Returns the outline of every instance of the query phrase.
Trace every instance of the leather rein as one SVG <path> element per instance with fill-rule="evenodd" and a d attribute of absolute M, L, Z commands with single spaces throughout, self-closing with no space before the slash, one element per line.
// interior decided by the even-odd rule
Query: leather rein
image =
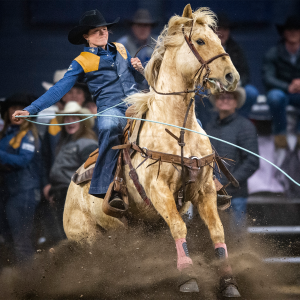
<path fill-rule="evenodd" d="M 168 93 L 158 92 L 154 87 L 150 87 L 158 94 L 163 95 L 175 95 L 193 93 L 199 94 L 199 92 L 203 91 L 203 90 L 211 72 L 209 65 L 212 62 L 216 59 L 225 56 L 229 56 L 229 54 L 225 52 L 214 56 L 211 58 L 205 61 L 195 47 L 192 41 L 192 35 L 193 25 L 194 21 L 193 20 L 189 36 L 187 37 L 184 30 L 184 26 L 182 26 L 182 32 L 185 40 L 190 49 L 197 59 L 201 65 L 199 69 L 196 73 L 194 77 L 195 78 L 199 72 L 199 77 L 201 77 L 202 73 L 205 68 L 206 72 L 203 77 L 202 84 L 200 88 L 196 88 L 193 90 L 189 90 L 177 92 L 172 92 Z"/>

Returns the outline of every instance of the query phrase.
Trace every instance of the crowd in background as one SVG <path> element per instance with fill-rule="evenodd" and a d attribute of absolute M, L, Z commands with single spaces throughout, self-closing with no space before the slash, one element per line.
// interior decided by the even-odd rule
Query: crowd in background
<path fill-rule="evenodd" d="M 36 248 L 44 246 L 49 247 L 66 238 L 63 228 L 62 219 L 65 198 L 72 175 L 98 146 L 96 119 L 92 118 L 85 120 L 81 117 L 69 116 L 60 116 L 60 114 L 78 114 L 97 113 L 97 108 L 85 83 L 80 81 L 57 103 L 38 115 L 37 121 L 50 122 L 51 126 L 38 126 L 24 120 L 20 123 L 14 123 L 11 117 L 14 111 L 28 106 L 36 99 L 35 95 L 20 93 L 11 95 L 1 102 L 0 161 L 0 243 L 12 246 L 15 262 L 22 262 L 31 258 Z M 260 101 L 261 96 L 257 88 L 251 84 L 248 64 L 242 49 L 231 35 L 231 23 L 225 15 L 220 15 L 218 31 L 222 45 L 231 58 L 240 75 L 240 84 L 235 92 L 204 98 L 205 108 L 199 100 L 196 106 L 196 114 L 208 134 L 226 140 L 257 153 L 261 150 L 257 136 L 273 136 L 274 150 L 289 148 L 288 131 L 287 107 L 291 106 L 298 112 L 300 105 L 300 22 L 298 17 L 292 16 L 287 18 L 284 24 L 277 25 L 280 41 L 266 53 L 262 71 L 264 83 L 267 89 L 266 102 Z M 233 212 L 232 230 L 240 231 L 245 220 L 248 192 L 248 180 L 259 169 L 259 159 L 239 149 L 211 140 L 213 145 L 220 155 L 236 161 L 228 168 L 240 183 L 240 189 L 228 188 L 228 193 L 232 196 L 230 208 Z M 129 23 L 130 27 L 128 34 L 119 40 L 127 49 L 132 57 L 140 49 L 138 56 L 144 66 L 150 58 L 153 50 L 149 47 L 140 48 L 148 44 L 153 45 L 151 30 L 157 24 L 147 10 L 139 9 Z M 42 82 L 43 87 L 47 90 L 64 76 L 66 69 L 55 71 L 53 83 Z M 295 124 L 296 145 L 300 145 L 300 121 L 296 112 Z M 146 79 L 137 86 L 141 90 L 149 88 Z M 57 113 L 55 118 L 48 118 L 43 115 Z M 225 178 L 221 178 L 221 183 L 226 184 Z M 66 126 L 56 126 L 64 122 Z"/>

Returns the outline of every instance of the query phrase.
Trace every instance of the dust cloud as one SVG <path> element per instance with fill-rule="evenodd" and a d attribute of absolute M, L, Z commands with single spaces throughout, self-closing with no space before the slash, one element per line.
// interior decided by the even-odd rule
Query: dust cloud
<path fill-rule="evenodd" d="M 160 230 L 147 228 L 141 224 L 129 229 L 125 232 L 113 232 L 105 233 L 101 239 L 92 246 L 81 245 L 65 240 L 55 247 L 53 253 L 45 249 L 37 253 L 32 262 L 22 268 L 12 267 L 3 269 L 0 276 L 0 299 L 12 300 L 19 299 L 103 299 L 206 299 L 221 299 L 218 289 L 218 279 L 212 243 L 207 229 L 198 216 L 188 226 L 188 233 L 187 242 L 190 254 L 193 261 L 200 292 L 191 294 L 181 293 L 177 290 L 180 279 L 179 273 L 176 268 L 176 248 L 167 226 L 163 225 Z M 290 276 L 283 273 L 274 266 L 266 266 L 262 261 L 262 257 L 275 245 L 256 239 L 249 240 L 245 237 L 241 240 L 236 240 L 228 233 L 226 239 L 231 265 L 237 280 L 242 299 L 284 299 L 276 289 L 283 276 Z M 221 216 L 225 229 L 227 221 L 225 216 Z"/>

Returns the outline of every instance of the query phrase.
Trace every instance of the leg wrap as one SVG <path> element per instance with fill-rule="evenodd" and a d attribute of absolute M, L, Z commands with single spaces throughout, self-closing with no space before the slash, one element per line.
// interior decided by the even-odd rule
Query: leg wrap
<path fill-rule="evenodd" d="M 228 258 L 228 256 L 227 247 L 225 243 L 216 243 L 215 246 L 215 255 L 217 259 L 221 259 Z"/>
<path fill-rule="evenodd" d="M 175 240 L 176 244 L 178 258 L 177 261 L 177 267 L 179 271 L 181 271 L 186 268 L 187 268 L 192 265 L 192 261 L 189 255 L 186 242 L 186 239 L 182 238 L 183 239 L 179 239 Z"/>

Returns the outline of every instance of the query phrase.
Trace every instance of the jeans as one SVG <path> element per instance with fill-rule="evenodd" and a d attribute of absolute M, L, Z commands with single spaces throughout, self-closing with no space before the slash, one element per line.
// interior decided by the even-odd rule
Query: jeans
<path fill-rule="evenodd" d="M 123 134 L 123 130 L 128 120 L 124 118 L 109 117 L 101 116 L 97 116 L 97 122 L 99 133 L 99 155 L 96 163 L 90 188 L 89 193 L 93 195 L 105 194 L 106 193 L 110 183 L 113 181 L 114 174 L 118 157 L 119 151 L 111 149 L 113 147 L 121 144 Z M 120 116 L 125 116 L 126 107 L 116 107 L 108 110 L 105 114 L 109 115 Z"/>
<path fill-rule="evenodd" d="M 231 205 L 227 211 L 232 212 L 232 216 L 233 216 L 231 223 L 231 231 L 234 233 L 240 233 L 244 231 L 245 229 L 246 214 L 247 204 L 247 198 L 245 197 L 239 197 L 235 198 L 231 198 Z"/>
<path fill-rule="evenodd" d="M 20 262 L 27 260 L 34 254 L 34 250 L 31 237 L 33 228 L 34 215 L 37 205 L 40 200 L 40 189 L 31 189 L 27 190 L 18 191 L 16 194 L 10 195 L 6 206 L 6 213 L 11 232 L 13 239 L 15 254 L 17 261 Z"/>
<path fill-rule="evenodd" d="M 268 104 L 269 104 L 273 122 L 273 128 L 274 134 L 286 134 L 287 123 L 286 114 L 286 109 L 287 105 L 291 105 L 297 108 L 300 108 L 300 93 L 292 94 L 286 93 L 281 90 L 277 89 L 273 89 L 268 92 L 267 97 Z M 298 122 L 297 131 L 300 134 L 300 122 Z"/>

